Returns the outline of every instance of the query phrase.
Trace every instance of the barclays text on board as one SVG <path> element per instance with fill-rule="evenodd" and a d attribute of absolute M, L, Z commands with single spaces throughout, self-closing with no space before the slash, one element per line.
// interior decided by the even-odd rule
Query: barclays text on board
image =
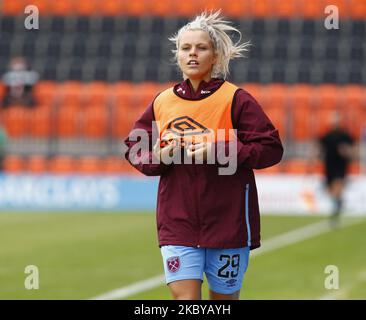
<path fill-rule="evenodd" d="M 91 176 L 71 176 L 33 175 L 0 175 L 0 208 L 27 209 L 65 209 L 116 210 L 121 209 L 134 210 L 149 210 L 155 206 L 156 199 L 157 181 L 154 179 L 139 181 L 142 179 L 132 179 L 121 177 Z M 141 184 L 143 184 L 144 194 L 144 201 L 141 201 Z"/>
<path fill-rule="evenodd" d="M 98 211 L 108 210 L 131 211 L 146 210 L 154 212 L 156 208 L 158 177 L 114 176 L 92 176 L 74 175 L 70 176 L 48 175 L 0 175 L 0 209 L 37 210 L 94 210 Z M 256 175 L 261 213 L 281 214 L 285 213 L 296 214 L 326 214 L 331 212 L 331 202 L 323 184 L 320 176 L 284 175 L 261 175 Z M 366 176 L 358 176 L 350 179 L 346 189 L 344 200 L 347 214 L 366 215 Z"/>

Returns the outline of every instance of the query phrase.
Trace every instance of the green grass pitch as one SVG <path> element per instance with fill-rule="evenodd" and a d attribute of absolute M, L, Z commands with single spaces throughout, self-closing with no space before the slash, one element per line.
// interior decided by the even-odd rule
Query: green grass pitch
<path fill-rule="evenodd" d="M 127 285 L 162 274 L 163 268 L 160 253 L 157 243 L 154 214 L 146 212 L 134 213 L 19 213 L 0 213 L 0 299 L 88 299 Z M 252 258 L 245 277 L 240 299 L 317 299 L 326 296 L 337 299 L 366 299 L 366 219 L 358 223 L 332 231 L 267 252 Z M 271 216 L 262 216 L 262 239 L 267 240 L 275 236 L 326 219 L 321 217 Z M 153 289 L 127 297 L 127 299 L 170 299 L 169 290 L 164 284 Z M 323 283 L 328 275 L 323 271 L 327 265 L 336 265 L 339 270 L 339 290 L 326 290 Z M 24 285 L 27 275 L 24 268 L 29 265 L 36 265 L 39 271 L 39 290 L 27 290 Z M 203 285 L 203 298 L 207 300 L 207 281 Z"/>

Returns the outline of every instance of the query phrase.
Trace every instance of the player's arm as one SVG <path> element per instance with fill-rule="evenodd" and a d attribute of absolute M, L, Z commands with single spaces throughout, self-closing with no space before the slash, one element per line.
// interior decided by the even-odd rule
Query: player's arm
<path fill-rule="evenodd" d="M 161 161 L 157 161 L 162 151 L 163 152 L 168 150 L 165 148 L 158 149 L 156 145 L 160 143 L 156 138 L 153 142 L 153 130 L 157 130 L 155 123 L 153 108 L 153 104 L 150 104 L 142 115 L 135 123 L 129 135 L 124 142 L 124 156 L 130 163 L 133 166 L 142 173 L 148 176 L 157 176 L 163 174 L 171 166 L 165 164 Z M 140 143 L 139 149 L 135 147 L 136 144 L 140 142 L 132 138 L 133 132 L 138 134 L 140 131 L 142 136 L 148 137 L 148 144 Z"/>
<path fill-rule="evenodd" d="M 350 135 L 346 134 L 345 133 L 344 141 L 338 145 L 338 153 L 344 158 L 350 161 L 357 158 L 358 154 L 358 149 L 353 138 Z"/>
<path fill-rule="evenodd" d="M 239 165 L 254 169 L 259 169 L 269 167 L 278 163 L 282 158 L 283 152 L 283 148 L 278 131 L 274 126 L 271 121 L 254 98 L 244 90 L 237 90 L 235 100 L 232 107 L 232 117 L 234 128 L 237 129 L 237 160 Z"/>

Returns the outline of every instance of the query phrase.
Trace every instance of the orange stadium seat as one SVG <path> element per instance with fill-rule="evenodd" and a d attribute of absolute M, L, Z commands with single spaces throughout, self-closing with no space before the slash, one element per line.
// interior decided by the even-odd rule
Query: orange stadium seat
<path fill-rule="evenodd" d="M 120 173 L 125 174 L 140 175 L 144 175 L 141 173 L 130 164 L 126 159 L 122 158 L 120 158 L 119 163 L 120 169 L 119 167 Z"/>
<path fill-rule="evenodd" d="M 161 16 L 169 16 L 173 11 L 174 4 L 172 0 L 161 0 L 159 1 L 153 1 L 150 9 L 152 15 Z"/>
<path fill-rule="evenodd" d="M 298 141 L 302 141 L 307 140 L 311 138 L 311 109 L 307 106 L 301 105 L 297 105 L 299 106 L 294 105 L 289 108 L 289 114 L 291 117 L 291 136 L 294 140 Z"/>
<path fill-rule="evenodd" d="M 75 1 L 75 13 L 78 15 L 85 16 L 94 15 L 97 11 L 97 4 L 98 2 L 102 2 L 104 1 L 96 0 L 90 0 L 86 1 Z"/>
<path fill-rule="evenodd" d="M 251 15 L 251 7 L 249 1 L 227 1 L 223 0 L 221 4 L 221 7 L 224 15 L 228 15 L 226 16 L 231 17 L 238 18 L 247 17 Z"/>
<path fill-rule="evenodd" d="M 65 82 L 61 84 L 58 88 L 57 95 L 57 101 L 61 106 L 70 105 L 80 105 L 81 103 L 81 94 L 83 86 L 84 85 L 80 82 L 76 81 L 65 81 Z"/>
<path fill-rule="evenodd" d="M 21 156 L 13 155 L 9 155 L 5 157 L 3 165 L 4 169 L 4 172 L 9 173 L 19 173 L 24 171 L 24 160 Z"/>
<path fill-rule="evenodd" d="M 122 156 L 118 157 L 119 156 L 110 156 L 108 157 L 107 157 L 102 160 L 103 166 L 103 173 L 106 174 L 127 174 L 125 173 L 132 174 L 138 174 L 138 171 L 129 164 L 127 160 L 125 160 Z"/>
<path fill-rule="evenodd" d="M 60 107 L 56 114 L 56 119 L 55 123 L 56 129 L 56 134 L 61 137 L 73 137 L 79 135 L 80 117 L 80 109 L 76 106 L 69 106 L 65 108 Z"/>
<path fill-rule="evenodd" d="M 52 173 L 61 174 L 67 174 L 74 173 L 76 169 L 75 160 L 73 157 L 62 155 L 58 156 L 56 156 L 52 158 L 48 161 L 48 171 Z"/>
<path fill-rule="evenodd" d="M 7 134 L 11 137 L 20 137 L 28 135 L 29 121 L 30 117 L 29 116 L 30 110 L 22 106 L 13 106 L 3 111 L 3 120 L 4 124 Z"/>
<path fill-rule="evenodd" d="M 2 5 L 1 3 L 2 9 L 2 14 L 5 15 L 11 15 L 15 16 L 20 15 L 24 16 L 24 11 L 25 7 L 29 4 L 29 1 L 22 0 L 12 1 L 6 0 L 8 1 L 2 1 Z"/>
<path fill-rule="evenodd" d="M 282 139 L 287 139 L 286 135 L 285 120 L 286 118 L 285 113 L 285 109 L 283 105 L 271 106 L 273 105 L 269 105 L 265 107 L 263 107 L 263 109 L 268 116 L 272 122 L 276 129 L 278 129 L 280 135 Z"/>
<path fill-rule="evenodd" d="M 160 89 L 158 84 L 153 82 L 142 82 L 140 83 L 135 85 L 134 90 L 134 96 L 136 99 L 135 101 L 136 105 L 130 106 L 134 109 L 145 110 L 148 105 L 151 104 L 160 91 L 159 89 Z"/>
<path fill-rule="evenodd" d="M 112 114 L 112 118 L 111 131 L 113 136 L 119 138 L 123 138 L 127 137 L 128 134 L 132 128 L 134 123 L 134 120 L 137 120 L 137 117 L 133 117 L 129 111 L 124 108 L 119 107 L 115 107 Z"/>
<path fill-rule="evenodd" d="M 198 13 L 200 10 L 201 9 L 199 4 L 198 1 L 178 1 L 180 2 L 175 1 L 174 4 L 175 4 L 174 9 L 174 13 L 179 16 L 188 17 L 192 16 Z"/>
<path fill-rule="evenodd" d="M 116 174 L 121 173 L 122 169 L 121 168 L 121 163 L 123 159 L 121 155 L 121 157 L 112 156 L 108 156 L 110 157 L 103 158 L 102 163 L 103 161 L 103 173 L 110 174 Z"/>
<path fill-rule="evenodd" d="M 316 174 L 321 175 L 319 174 L 324 174 L 324 162 L 319 159 L 310 159 L 308 165 L 308 173 L 311 174 Z"/>
<path fill-rule="evenodd" d="M 94 138 L 102 138 L 107 136 L 109 127 L 108 123 L 110 118 L 108 110 L 106 105 L 102 104 L 100 105 L 94 105 L 85 107 L 82 113 L 82 125 L 81 134 L 87 137 Z"/>
<path fill-rule="evenodd" d="M 61 1 L 39 0 L 35 0 L 31 3 L 21 0 L 13 1 L 12 0 L 3 1 L 2 12 L 8 15 L 20 15 L 24 14 L 25 5 L 32 4 L 37 6 L 41 14 L 67 15 L 71 15 L 75 13 L 79 15 L 93 15 L 97 13 L 102 15 L 113 16 L 122 14 L 137 16 L 147 14 L 162 16 L 169 16 L 173 14 L 184 16 L 191 16 L 205 9 L 209 10 L 222 8 L 224 15 L 231 17 L 236 17 L 251 16 L 263 18 L 273 16 L 277 16 L 285 18 L 292 18 L 301 14 L 306 18 L 317 18 L 324 17 L 324 9 L 328 4 L 336 5 L 339 9 L 340 16 L 343 18 L 351 17 L 357 19 L 362 19 L 366 17 L 366 4 L 365 0 L 334 0 L 331 2 L 323 0 L 317 1 L 292 0 L 288 1 L 274 0 L 230 1 L 216 0 L 208 2 L 202 0 L 198 1 L 192 1 L 192 0 L 181 2 L 177 6 L 177 2 L 173 0 L 162 0 L 153 2 L 149 0 L 136 0 L 132 1 L 116 0 L 99 0 L 81 1 L 65 0 Z"/>
<path fill-rule="evenodd" d="M 332 84 L 323 84 L 314 88 L 314 108 L 334 108 L 338 106 L 340 102 L 338 98 L 338 96 L 339 90 L 337 86 Z"/>
<path fill-rule="evenodd" d="M 156 85 L 156 92 L 154 96 L 152 97 L 154 98 L 160 93 L 167 89 L 172 87 L 176 85 L 178 82 L 178 81 L 176 82 L 170 82 L 160 83 L 156 83 L 157 87 Z"/>
<path fill-rule="evenodd" d="M 323 5 L 324 8 L 329 5 L 333 5 L 337 7 L 338 8 L 338 12 L 340 19 L 347 19 L 349 18 L 351 13 L 350 10 L 350 1 L 348 0 L 335 0 L 329 1 L 323 0 L 324 4 Z"/>
<path fill-rule="evenodd" d="M 324 9 L 325 7 L 321 1 L 312 1 L 300 0 L 296 0 L 300 15 L 304 18 L 312 19 L 317 18 L 324 18 Z"/>
<path fill-rule="evenodd" d="M 285 138 L 286 131 L 285 128 L 286 122 L 285 124 L 286 115 L 285 117 L 286 103 L 286 87 L 281 84 L 271 84 L 263 87 L 263 94 L 261 100 L 261 104 L 264 110 L 267 114 L 275 126 L 279 131 L 282 138 Z"/>
<path fill-rule="evenodd" d="M 299 15 L 299 9 L 296 2 L 292 0 L 288 1 L 278 0 L 272 0 L 274 13 L 277 17 L 283 18 L 290 19 Z"/>
<path fill-rule="evenodd" d="M 313 99 L 313 86 L 305 84 L 290 85 L 287 92 L 288 106 L 289 115 L 291 120 L 290 123 L 291 131 L 290 135 L 293 139 L 301 141 L 306 140 L 311 138 L 311 119 Z"/>
<path fill-rule="evenodd" d="M 253 83 L 244 83 L 238 86 L 246 91 L 258 101 L 258 103 L 262 105 L 263 101 L 264 101 L 262 95 L 263 89 L 262 91 L 263 86 L 261 84 Z"/>
<path fill-rule="evenodd" d="M 273 4 L 273 0 L 258 0 L 254 1 L 251 1 L 251 14 L 256 17 L 260 18 L 264 18 L 273 16 L 274 12 Z"/>
<path fill-rule="evenodd" d="M 291 159 L 284 161 L 282 164 L 283 170 L 285 173 L 294 174 L 306 174 L 310 173 L 310 166 L 308 161 L 303 159 Z"/>
<path fill-rule="evenodd" d="M 44 156 L 40 155 L 36 155 L 29 157 L 26 161 L 26 165 L 25 167 L 26 171 L 33 173 L 43 173 L 47 172 L 47 167 L 48 163 L 46 158 Z"/>
<path fill-rule="evenodd" d="M 86 106 L 92 105 L 103 104 L 107 104 L 109 96 L 109 90 L 110 88 L 108 84 L 104 82 L 95 81 L 90 83 L 86 84 L 82 90 L 83 102 Z"/>
<path fill-rule="evenodd" d="M 2 101 L 5 94 L 5 86 L 1 81 L 0 83 L 0 101 Z"/>
<path fill-rule="evenodd" d="M 120 1 L 112 0 L 105 0 L 103 1 L 97 1 L 96 5 L 96 9 L 99 14 L 103 16 L 115 16 L 120 14 L 122 10 L 121 9 L 121 3 Z"/>
<path fill-rule="evenodd" d="M 102 168 L 103 166 L 101 161 L 99 157 L 89 156 L 85 156 L 78 159 L 77 166 L 77 172 L 80 173 L 90 174 L 101 173 Z"/>
<path fill-rule="evenodd" d="M 40 15 L 44 15 L 49 13 L 49 9 L 52 2 L 53 1 L 45 0 L 31 0 L 33 1 L 29 1 L 30 6 L 31 5 L 35 5 L 38 8 Z M 23 11 L 24 13 L 24 10 Z"/>
<path fill-rule="evenodd" d="M 351 174 L 356 175 L 360 174 L 361 171 L 360 164 L 358 161 L 352 161 L 349 166 L 348 173 Z"/>
<path fill-rule="evenodd" d="M 295 85 L 290 86 L 288 91 L 289 101 L 291 107 L 303 106 L 311 108 L 313 105 L 314 86 L 307 84 L 295 84 Z"/>
<path fill-rule="evenodd" d="M 119 82 L 111 86 L 111 102 L 116 105 L 121 106 L 121 105 L 129 107 L 131 106 L 136 98 L 135 95 L 134 86 L 132 83 L 128 82 Z"/>
<path fill-rule="evenodd" d="M 29 134 L 34 137 L 49 137 L 51 134 L 52 123 L 50 122 L 52 121 L 51 116 L 51 108 L 47 106 L 45 107 L 38 107 L 32 110 L 30 110 L 30 123 Z"/>
<path fill-rule="evenodd" d="M 122 158 L 121 165 L 121 173 L 126 174 L 143 175 L 142 173 L 141 173 L 130 164 L 127 160 L 123 159 Z"/>
<path fill-rule="evenodd" d="M 361 130 L 365 129 L 366 127 L 366 109 L 363 107 L 358 106 L 354 105 L 355 106 L 344 104 L 340 109 L 341 117 L 343 121 L 344 126 L 356 140 L 359 140 L 361 135 Z"/>
<path fill-rule="evenodd" d="M 343 108 L 353 108 L 357 107 L 361 108 L 365 106 L 366 104 L 366 89 L 364 86 L 358 85 L 346 85 L 346 86 L 341 88 L 343 89 L 339 91 L 338 97 Z"/>
<path fill-rule="evenodd" d="M 215 11 L 221 8 L 223 13 L 226 14 L 226 11 L 224 6 L 225 4 L 223 0 L 214 0 L 210 1 L 200 1 L 199 6 L 201 11 L 207 10 L 208 11 Z"/>
<path fill-rule="evenodd" d="M 124 14 L 135 16 L 141 16 L 149 12 L 148 8 L 150 7 L 151 0 L 136 0 L 134 1 L 123 1 L 122 10 Z"/>
<path fill-rule="evenodd" d="M 287 101 L 287 88 L 285 85 L 277 83 L 273 83 L 275 84 L 269 84 L 263 87 L 263 94 L 262 103 L 264 107 L 271 106 L 280 106 L 284 107 Z"/>
<path fill-rule="evenodd" d="M 356 19 L 365 19 L 366 17 L 366 0 L 349 0 L 349 11 L 351 18 Z"/>
<path fill-rule="evenodd" d="M 313 138 L 318 137 L 324 134 L 329 129 L 331 125 L 331 121 L 332 117 L 337 110 L 338 112 L 338 109 L 334 107 L 332 108 L 328 108 L 320 107 L 318 108 L 314 108 L 313 111 L 312 126 L 311 124 L 312 129 L 311 132 L 313 136 Z"/>
<path fill-rule="evenodd" d="M 57 84 L 53 81 L 41 81 L 35 85 L 33 89 L 34 94 L 35 98 L 37 104 L 44 105 L 53 105 L 54 100 L 56 92 L 58 88 Z"/>
<path fill-rule="evenodd" d="M 56 15 L 62 15 L 66 16 L 74 14 L 75 10 L 75 5 L 76 1 L 72 0 L 64 0 L 60 1 L 50 1 L 51 5 L 50 9 L 49 9 L 51 14 Z"/>
<path fill-rule="evenodd" d="M 325 167 L 324 162 L 322 159 L 318 158 L 313 158 L 315 159 L 309 159 L 307 160 L 308 162 L 307 174 L 314 175 L 319 175 L 324 176 L 325 174 Z"/>

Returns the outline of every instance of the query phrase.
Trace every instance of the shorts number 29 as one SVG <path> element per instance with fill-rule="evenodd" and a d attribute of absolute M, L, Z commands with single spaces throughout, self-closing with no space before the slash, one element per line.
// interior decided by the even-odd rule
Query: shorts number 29
<path fill-rule="evenodd" d="M 229 255 L 220 255 L 219 260 L 221 261 L 225 261 L 225 263 L 218 271 L 218 276 L 223 278 L 236 277 L 237 277 L 238 273 L 240 260 L 240 254 L 236 254 L 231 256 Z M 230 266 L 230 264 L 233 269 L 230 273 L 230 271 L 225 271 L 226 268 Z"/>

